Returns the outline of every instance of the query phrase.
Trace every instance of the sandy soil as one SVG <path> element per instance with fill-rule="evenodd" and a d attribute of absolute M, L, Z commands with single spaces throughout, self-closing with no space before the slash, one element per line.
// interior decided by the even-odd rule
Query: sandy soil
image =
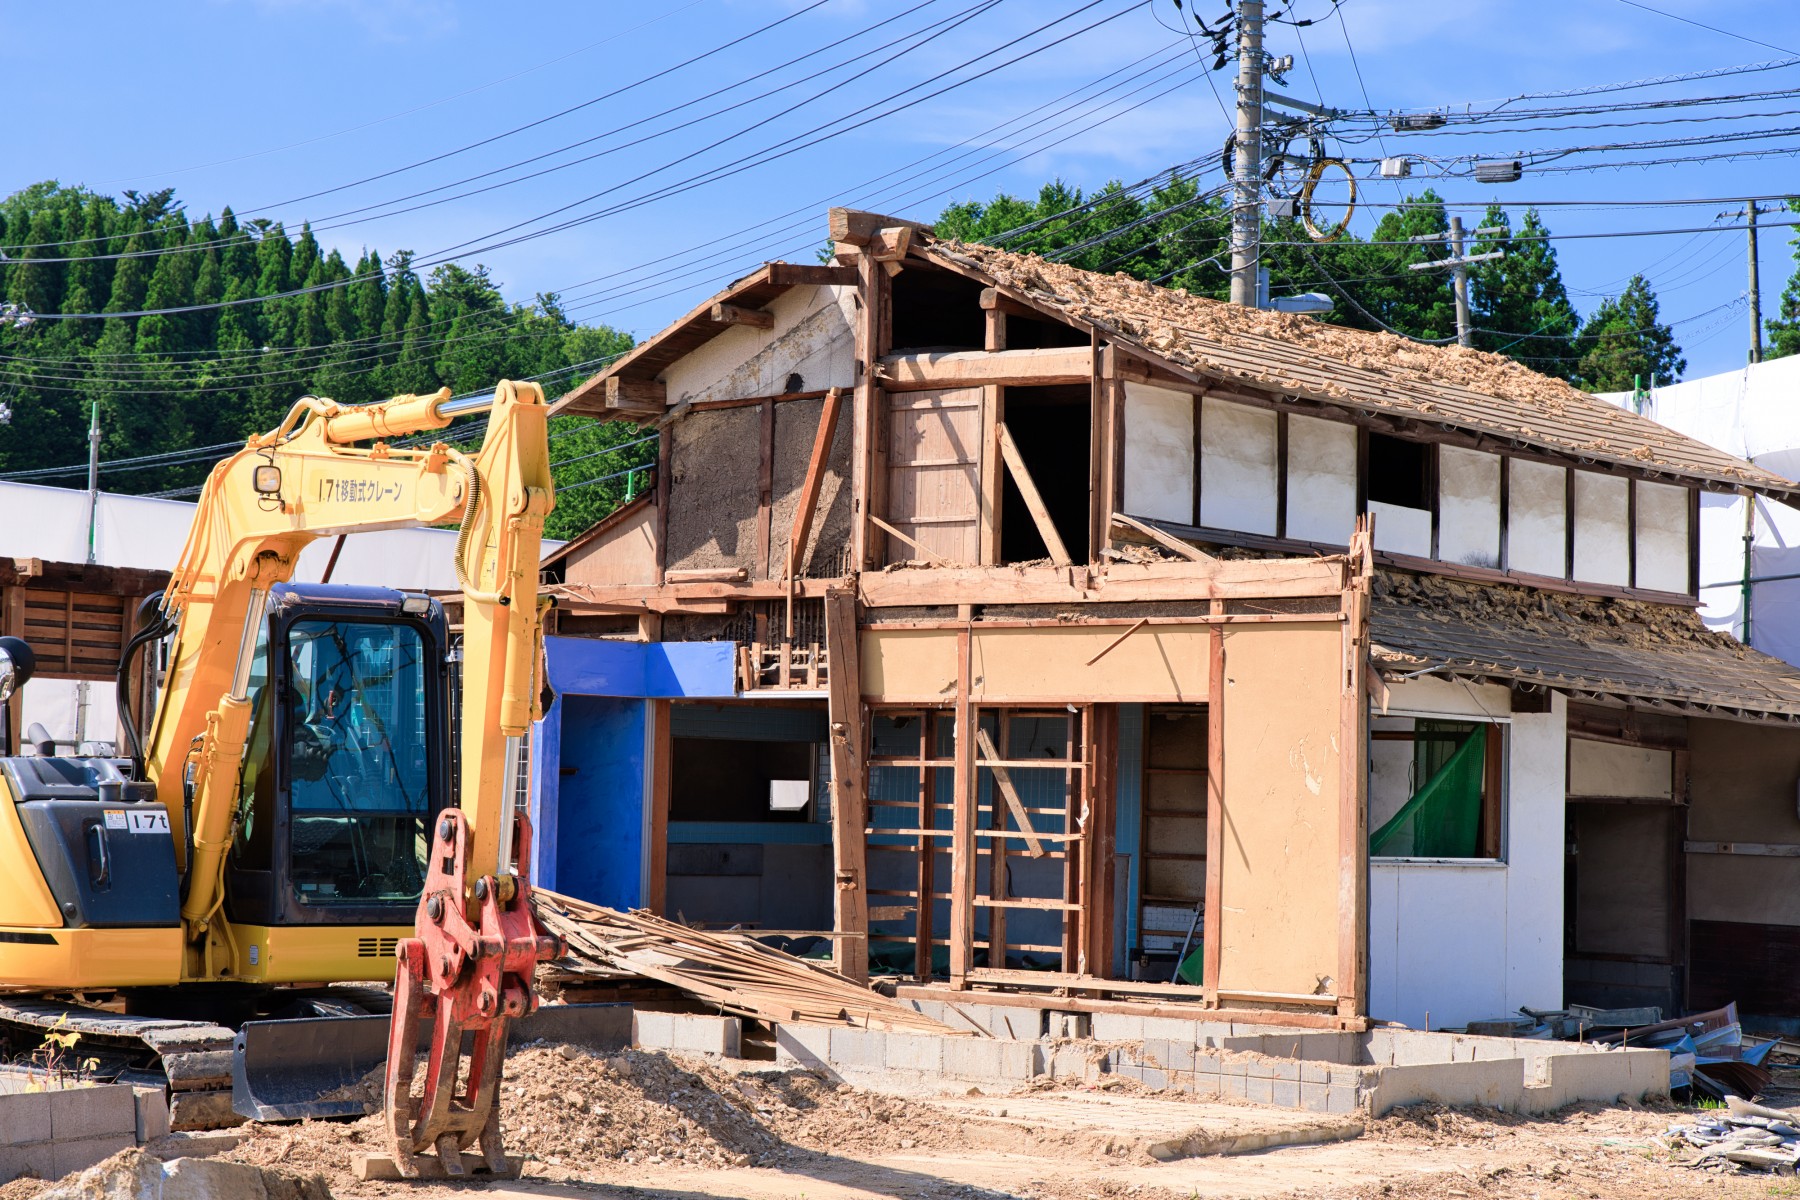
<path fill-rule="evenodd" d="M 1300 1130 L 1323 1120 L 1310 1114 L 1143 1091 L 1120 1080 L 1105 1088 L 1039 1088 L 1001 1095 L 970 1093 L 934 1098 L 889 1096 L 832 1083 L 810 1073 L 629 1052 L 604 1057 L 566 1048 L 527 1050 L 509 1059 L 505 1114 L 509 1151 L 528 1155 L 526 1177 L 516 1183 L 463 1186 L 356 1182 L 351 1156 L 380 1149 L 378 1121 L 249 1127 L 227 1158 L 299 1172 L 323 1171 L 338 1198 L 409 1196 L 441 1200 L 473 1190 L 496 1196 L 776 1200 L 869 1200 L 874 1197 L 943 1200 L 1208 1200 L 1213 1197 L 1534 1200 L 1800 1196 L 1796 1180 L 1687 1167 L 1691 1153 L 1669 1149 L 1661 1136 L 1683 1109 L 1575 1108 L 1548 1120 L 1420 1107 L 1373 1122 L 1357 1140 L 1159 1163 L 1147 1152 L 1151 1143 L 1195 1131 Z"/>

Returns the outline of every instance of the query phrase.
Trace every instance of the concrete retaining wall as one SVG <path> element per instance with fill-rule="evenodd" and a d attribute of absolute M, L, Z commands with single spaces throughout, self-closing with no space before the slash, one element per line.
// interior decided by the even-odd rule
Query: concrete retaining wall
<path fill-rule="evenodd" d="M 972 1031 L 964 1036 L 889 1033 L 838 1026 L 789 1024 L 776 1027 L 776 1061 L 864 1086 L 922 1088 L 971 1083 L 1009 1089 L 1041 1077 L 1095 1082 L 1111 1074 L 1152 1088 L 1239 1099 L 1314 1112 L 1379 1114 L 1422 1101 L 1538 1114 L 1583 1101 L 1639 1100 L 1668 1094 L 1668 1056 L 1664 1051 L 1607 1049 L 1574 1043 L 1479 1037 L 1382 1028 L 1359 1034 L 1113 1013 L 1076 1013 L 1026 1006 L 919 1001 L 913 1007 L 947 1024 Z M 741 1054 L 742 1023 L 735 1018 L 641 1011 L 634 1019 L 634 1042 L 639 1048 L 737 1057 Z M 1091 1037 L 1056 1036 L 1074 1029 L 1091 1030 Z"/>
<path fill-rule="evenodd" d="M 167 1132 L 167 1106 L 159 1089 L 142 1089 L 142 1098 L 130 1085 L 112 1084 L 36 1091 L 24 1090 L 0 1093 L 0 1184 L 11 1180 L 28 1170 L 47 1180 L 87 1168 L 121 1150 L 138 1145 L 140 1130 L 154 1137 Z"/>

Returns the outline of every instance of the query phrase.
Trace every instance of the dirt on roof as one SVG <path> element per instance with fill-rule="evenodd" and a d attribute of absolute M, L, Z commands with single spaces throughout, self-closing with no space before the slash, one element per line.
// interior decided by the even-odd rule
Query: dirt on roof
<path fill-rule="evenodd" d="M 1306 316 L 1251 309 L 1140 281 L 1123 274 L 1107 275 L 985 245 L 947 241 L 930 243 L 928 254 L 979 271 L 1006 288 L 1138 344 L 1180 367 L 1274 391 L 1374 408 L 1422 420 L 1471 427 L 1554 450 L 1789 492 L 1793 483 L 1497 354 L 1454 345 L 1430 346 L 1392 334 L 1339 327 Z M 1352 379 L 1342 368 L 1370 374 Z M 1482 409 L 1472 420 L 1471 404 Z"/>

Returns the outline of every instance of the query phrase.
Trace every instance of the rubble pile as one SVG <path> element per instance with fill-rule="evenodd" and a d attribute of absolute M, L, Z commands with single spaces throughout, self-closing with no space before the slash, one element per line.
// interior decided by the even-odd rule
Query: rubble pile
<path fill-rule="evenodd" d="M 1800 1115 L 1758 1105 L 1734 1096 L 1727 1096 L 1724 1110 L 1705 1113 L 1692 1120 L 1672 1125 L 1666 1135 L 1673 1148 L 1697 1148 L 1699 1152 L 1687 1165 L 1733 1164 L 1740 1170 L 1792 1173 L 1800 1166 Z"/>

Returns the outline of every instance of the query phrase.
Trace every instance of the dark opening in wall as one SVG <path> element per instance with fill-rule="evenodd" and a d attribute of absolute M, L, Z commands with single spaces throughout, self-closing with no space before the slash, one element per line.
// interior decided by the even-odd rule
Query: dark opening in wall
<path fill-rule="evenodd" d="M 1009 314 L 1006 320 L 1006 348 L 1011 349 L 1031 349 L 1088 345 L 1091 339 L 1088 333 L 1060 322 L 1047 319 L 1039 320 Z"/>
<path fill-rule="evenodd" d="M 1048 511 L 1052 523 L 1075 563 L 1088 561 L 1090 443 L 1091 439 L 1091 392 L 1085 385 L 1005 389 L 1004 420 Z M 1048 557 L 1049 551 L 1010 471 L 1006 471 L 1000 518 L 1000 553 L 1003 562 L 1027 562 Z"/>
<path fill-rule="evenodd" d="M 1431 508 L 1433 464 L 1432 446 L 1428 443 L 1414 442 L 1379 433 L 1369 433 L 1368 438 L 1367 473 L 1367 497 L 1369 501 L 1421 509 Z"/>
<path fill-rule="evenodd" d="M 671 821 L 804 822 L 810 819 L 808 808 L 782 811 L 771 809 L 771 780 L 812 780 L 819 747 L 810 742 L 678 737 L 672 739 L 672 776 L 670 814 Z"/>
<path fill-rule="evenodd" d="M 980 306 L 980 283 L 938 269 L 910 266 L 892 279 L 891 309 L 892 317 L 891 352 L 898 353 L 928 349 L 982 349 L 985 345 L 985 315 Z"/>

